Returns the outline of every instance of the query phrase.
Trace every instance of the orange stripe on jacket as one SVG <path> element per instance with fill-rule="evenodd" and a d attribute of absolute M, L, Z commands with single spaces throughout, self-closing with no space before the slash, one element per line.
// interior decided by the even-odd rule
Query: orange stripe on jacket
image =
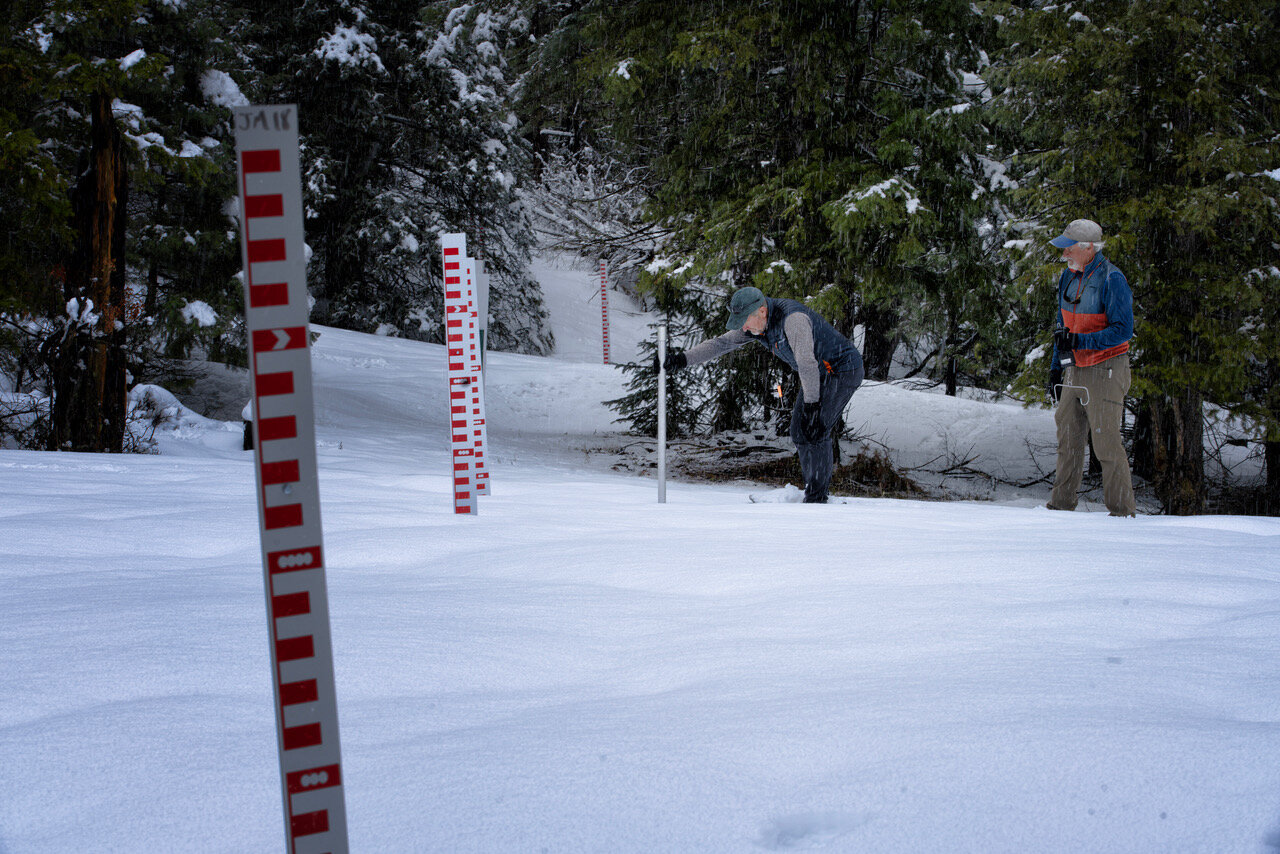
<path fill-rule="evenodd" d="M 1101 331 L 1110 324 L 1105 313 L 1090 314 L 1076 313 L 1062 310 L 1063 321 L 1066 328 L 1073 333 L 1084 334 Z M 1078 349 L 1073 351 L 1075 364 L 1081 367 L 1093 366 L 1117 355 L 1128 352 L 1130 348 L 1130 342 L 1126 341 L 1118 345 L 1102 350 Z"/>

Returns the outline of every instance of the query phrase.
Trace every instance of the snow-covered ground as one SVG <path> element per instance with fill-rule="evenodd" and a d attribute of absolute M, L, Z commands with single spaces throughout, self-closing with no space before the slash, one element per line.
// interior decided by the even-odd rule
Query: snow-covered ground
<path fill-rule="evenodd" d="M 614 442 L 614 413 L 599 402 L 622 394 L 623 374 L 600 363 L 596 273 L 541 265 L 560 351 L 551 359 L 490 353 L 487 378 L 493 491 L 474 518 L 454 516 L 449 488 L 441 348 L 323 328 L 314 349 L 321 496 L 351 850 L 363 852 L 1063 852 L 1257 853 L 1280 848 L 1280 519 L 1233 517 L 1111 519 L 1103 512 L 1053 513 L 1042 508 L 1047 485 L 977 503 L 856 499 L 841 505 L 749 504 L 747 486 L 670 483 L 661 505 L 652 478 L 617 475 L 590 459 L 589 448 Z M 84 852 L 259 852 L 281 850 L 284 841 L 251 454 L 240 450 L 240 425 L 182 412 L 156 432 L 160 455 L 119 457 L 0 450 L 0 854 Z M 943 398 L 886 385 L 860 389 L 848 415 L 870 436 L 926 460 L 949 447 L 962 457 L 1053 442 L 1048 411 Z M 620 295 L 611 296 L 614 361 L 626 361 L 649 321 Z M 1034 468 L 1033 454 L 1004 473 L 1016 480 Z"/>

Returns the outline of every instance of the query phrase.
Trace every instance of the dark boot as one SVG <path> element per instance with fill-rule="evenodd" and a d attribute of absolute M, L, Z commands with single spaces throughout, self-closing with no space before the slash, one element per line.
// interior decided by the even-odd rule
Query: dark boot
<path fill-rule="evenodd" d="M 802 442 L 797 444 L 797 448 L 805 490 L 804 503 L 827 503 L 829 486 L 833 469 L 832 439 L 828 436 L 825 440 L 816 443 Z"/>

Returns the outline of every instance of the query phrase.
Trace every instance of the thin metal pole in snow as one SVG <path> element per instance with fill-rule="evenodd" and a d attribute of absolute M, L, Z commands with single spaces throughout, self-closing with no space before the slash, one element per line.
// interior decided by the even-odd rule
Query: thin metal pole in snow
<path fill-rule="evenodd" d="M 664 364 L 666 351 L 667 325 L 661 324 L 658 330 L 658 343 L 657 347 L 658 363 L 657 443 L 658 465 L 658 503 L 666 503 L 666 373 Z"/>

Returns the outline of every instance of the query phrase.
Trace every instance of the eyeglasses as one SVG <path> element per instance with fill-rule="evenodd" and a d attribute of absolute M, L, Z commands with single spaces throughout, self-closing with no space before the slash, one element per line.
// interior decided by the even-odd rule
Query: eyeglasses
<path fill-rule="evenodd" d="M 1063 298 L 1069 305 L 1074 306 L 1078 305 L 1082 300 L 1085 277 L 1083 271 L 1073 271 L 1079 282 L 1079 284 L 1074 297 L 1064 293 Z M 1070 286 L 1068 286 L 1068 291 L 1070 290 Z"/>

